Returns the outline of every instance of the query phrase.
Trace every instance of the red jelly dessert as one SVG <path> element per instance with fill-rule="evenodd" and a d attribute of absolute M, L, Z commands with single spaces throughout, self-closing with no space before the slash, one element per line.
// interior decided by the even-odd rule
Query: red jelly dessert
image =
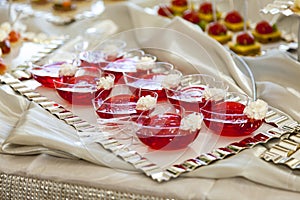
<path fill-rule="evenodd" d="M 171 64 L 166 62 L 156 62 L 151 69 L 142 71 L 140 70 L 135 73 L 124 73 L 124 78 L 126 82 L 126 84 L 130 86 L 132 90 L 138 91 L 138 89 L 142 89 L 152 91 L 157 93 L 158 95 L 158 101 L 162 101 L 166 100 L 166 96 L 165 89 L 163 88 L 167 87 L 167 85 L 175 83 L 178 78 L 179 80 L 182 75 L 180 71 L 172 69 L 175 67 Z"/>
<path fill-rule="evenodd" d="M 199 112 L 201 107 L 203 107 L 206 101 L 203 97 L 204 86 L 192 86 L 184 88 L 175 91 L 174 90 L 170 90 L 166 89 L 167 96 L 169 101 L 173 104 L 179 105 L 183 107 L 186 111 L 192 111 Z"/>
<path fill-rule="evenodd" d="M 136 108 L 136 104 L 138 100 L 138 97 L 134 95 L 126 94 L 122 94 L 114 96 L 113 96 L 107 99 L 102 102 L 98 102 L 100 106 L 97 108 L 96 112 L 100 118 L 105 119 L 117 118 L 124 117 L 128 117 L 128 116 L 133 114 L 137 114 Z M 96 98 L 95 102 L 96 104 L 99 99 L 97 100 Z"/>
<path fill-rule="evenodd" d="M 47 87 L 54 88 L 54 84 L 53 82 L 54 80 L 59 81 L 61 81 L 61 77 L 59 77 L 59 71 L 62 64 L 64 64 L 64 62 L 58 62 L 56 63 L 55 63 L 43 66 L 42 67 L 38 66 L 33 67 L 30 71 L 32 74 L 33 78 L 44 86 Z"/>
<path fill-rule="evenodd" d="M 158 100 L 160 101 L 164 101 L 167 99 L 165 90 L 162 86 L 162 81 L 166 75 L 162 74 L 152 74 L 144 75 L 140 77 L 134 77 L 127 74 L 125 74 L 126 78 L 126 82 L 130 87 L 133 92 L 135 91 L 139 91 L 140 88 L 146 90 L 153 91 L 151 92 L 156 92 L 158 95 Z"/>
<path fill-rule="evenodd" d="M 207 29 L 208 35 L 215 39 L 222 44 L 224 44 L 231 40 L 231 34 L 229 34 L 225 25 L 220 23 L 221 22 L 213 22 L 208 24 L 208 28 Z"/>
<path fill-rule="evenodd" d="M 68 101 L 69 103 L 83 105 L 88 105 L 92 103 L 92 99 L 95 98 L 96 86 L 96 80 L 94 76 L 85 75 L 83 76 L 70 78 L 68 83 L 56 81 L 54 79 L 54 85 L 59 96 Z"/>
<path fill-rule="evenodd" d="M 109 73 L 113 74 L 115 77 L 115 84 L 124 84 L 123 73 L 130 72 L 136 72 L 136 68 L 134 62 L 129 60 L 121 60 L 123 59 L 119 60 L 118 61 L 109 63 L 109 64 L 102 68 L 101 69 L 106 72 Z"/>
<path fill-rule="evenodd" d="M 215 133 L 224 136 L 229 136 L 233 137 L 244 136 L 251 134 L 261 126 L 264 120 L 257 120 L 248 118 L 243 112 L 245 107 L 246 106 L 238 102 L 229 101 L 225 102 L 220 102 L 212 103 L 201 108 L 201 111 L 204 117 L 204 122 L 207 127 Z"/>
<path fill-rule="evenodd" d="M 141 142 L 153 149 L 158 150 L 176 150 L 185 148 L 196 139 L 199 133 L 199 130 L 193 131 L 189 131 L 180 129 L 181 115 L 173 113 L 165 113 L 156 115 L 151 116 L 143 116 L 139 118 L 136 122 L 141 125 L 136 133 L 137 136 Z"/>
<path fill-rule="evenodd" d="M 244 26 L 244 20 L 243 18 L 238 11 L 234 10 L 229 12 L 228 12 L 225 17 L 224 22 L 225 26 L 230 30 L 235 32 L 243 30 Z"/>

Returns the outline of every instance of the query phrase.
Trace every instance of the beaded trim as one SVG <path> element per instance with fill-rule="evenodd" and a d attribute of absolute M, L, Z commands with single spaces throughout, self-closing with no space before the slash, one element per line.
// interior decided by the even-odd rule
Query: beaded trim
<path fill-rule="evenodd" d="M 266 123 L 274 125 L 274 127 L 267 131 L 262 132 L 237 142 L 232 143 L 224 147 L 215 149 L 210 152 L 201 154 L 198 157 L 189 159 L 178 165 L 173 165 L 164 170 L 155 164 L 143 157 L 137 152 L 132 150 L 118 142 L 116 139 L 104 137 L 97 142 L 105 148 L 132 165 L 136 168 L 143 171 L 146 175 L 159 182 L 166 181 L 179 176 L 184 173 L 189 172 L 201 167 L 209 165 L 218 160 L 221 160 L 233 155 L 237 154 L 243 150 L 253 147 L 258 144 L 265 143 L 274 138 L 279 138 L 300 126 L 298 123 L 284 115 L 279 113 L 272 109 L 270 109 L 265 119 Z M 62 106 L 50 100 L 36 92 L 33 89 L 29 88 L 19 80 L 13 77 L 9 74 L 6 74 L 0 77 L 1 82 L 7 84 L 16 92 L 22 95 L 28 99 L 35 102 L 55 116 L 75 128 L 79 133 L 83 131 L 96 131 L 96 128 L 87 122 L 72 114 L 74 113 L 67 110 Z"/>
<path fill-rule="evenodd" d="M 45 180 L 27 177 L 17 175 L 13 175 L 2 173 L 0 175 L 0 200 L 11 200 L 28 199 L 32 200 L 55 199 L 59 200 L 64 199 L 81 200 L 85 199 L 92 200 L 106 199 L 104 200 L 128 199 L 137 200 L 175 200 L 172 198 L 164 198 L 151 195 L 138 194 L 130 192 L 125 192 L 106 189 L 102 189 L 75 184 L 66 183 L 49 180 Z"/>

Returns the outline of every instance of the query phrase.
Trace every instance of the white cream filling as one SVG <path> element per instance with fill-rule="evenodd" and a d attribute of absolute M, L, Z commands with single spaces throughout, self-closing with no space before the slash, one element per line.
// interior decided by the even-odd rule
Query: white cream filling
<path fill-rule="evenodd" d="M 140 97 L 138 101 L 137 102 L 136 108 L 137 110 L 141 110 L 146 111 L 144 110 L 149 110 L 155 107 L 157 102 L 157 98 L 151 96 L 151 95 L 148 95 Z"/>
<path fill-rule="evenodd" d="M 201 129 L 203 119 L 203 115 L 200 113 L 195 113 L 195 112 L 186 116 L 181 120 L 181 124 L 180 126 L 182 130 L 186 130 L 195 131 Z"/>
<path fill-rule="evenodd" d="M 253 119 L 260 120 L 264 119 L 268 110 L 268 104 L 264 101 L 259 99 L 253 102 L 250 102 L 248 106 L 246 106 L 243 112 L 248 117 Z"/>

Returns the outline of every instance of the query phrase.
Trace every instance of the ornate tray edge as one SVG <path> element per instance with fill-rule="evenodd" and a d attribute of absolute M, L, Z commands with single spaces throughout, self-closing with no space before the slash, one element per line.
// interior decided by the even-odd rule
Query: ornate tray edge
<path fill-rule="evenodd" d="M 274 125 L 274 127 L 267 131 L 258 133 L 255 136 L 249 137 L 238 142 L 232 143 L 224 147 L 215 149 L 210 152 L 201 154 L 195 158 L 192 158 L 185 161 L 178 165 L 172 165 L 166 169 L 162 169 L 139 154 L 138 152 L 131 150 L 112 138 L 103 137 L 103 139 L 97 142 L 105 149 L 110 151 L 132 165 L 137 169 L 143 171 L 146 175 L 159 182 L 168 181 L 172 178 L 176 178 L 182 174 L 188 172 L 193 171 L 198 168 L 212 164 L 216 161 L 224 159 L 230 156 L 235 155 L 246 149 L 253 148 L 255 145 L 265 143 L 274 138 L 279 138 L 286 134 L 298 129 L 300 125 L 295 121 L 284 115 L 279 113 L 274 109 L 270 109 L 267 115 L 266 120 L 267 123 Z M 31 101 L 36 103 L 56 117 L 76 129 L 79 133 L 85 131 L 96 131 L 96 127 L 83 120 L 62 106 L 34 91 L 34 89 L 29 88 L 21 81 L 10 74 L 8 73 L 0 77 L 1 83 L 9 85 L 13 90 Z"/>
<path fill-rule="evenodd" d="M 287 126 L 286 129 L 289 129 L 288 133 L 272 146 L 262 153 L 260 156 L 263 160 L 270 162 L 277 165 L 283 165 L 288 167 L 292 169 L 300 169 L 300 159 L 293 157 L 293 154 L 299 150 L 300 146 L 300 124 L 293 128 Z"/>

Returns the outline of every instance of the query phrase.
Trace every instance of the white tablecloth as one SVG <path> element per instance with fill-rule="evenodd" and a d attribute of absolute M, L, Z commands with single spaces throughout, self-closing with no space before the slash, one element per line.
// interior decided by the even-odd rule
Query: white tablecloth
<path fill-rule="evenodd" d="M 108 189 L 180 199 L 285 199 L 300 198 L 300 183 L 298 172 L 263 161 L 259 156 L 267 147 L 260 145 L 252 149 L 246 150 L 232 157 L 198 169 L 168 182 L 158 183 L 145 176 L 142 172 L 136 170 L 130 165 L 98 146 L 95 151 L 98 155 L 92 154 L 94 150 L 94 144 L 82 145 L 75 131 L 63 122 L 51 117 L 48 113 L 38 106 L 13 93 L 7 86 L 3 85 L 1 89 L 1 104 L 0 111 L 1 129 L 0 138 L 2 155 L 0 153 L 0 171 L 9 174 L 15 174 L 80 184 Z M 160 59 L 165 59 L 177 63 L 176 67 L 187 73 L 198 72 L 212 74 L 221 78 L 230 85 L 230 90 L 243 91 L 251 95 L 251 86 L 247 75 L 243 73 L 243 69 L 236 65 L 228 52 L 219 44 L 205 34 L 197 27 L 179 18 L 171 20 L 146 14 L 143 9 L 132 4 L 125 3 L 108 6 L 103 14 L 97 18 L 77 22 L 65 27 L 59 27 L 35 18 L 23 19 L 29 29 L 43 31 L 50 34 L 69 34 L 74 37 L 79 32 L 99 23 L 104 19 L 108 19 L 118 26 L 118 33 L 113 37 L 132 37 L 138 34 L 145 35 L 149 34 L 150 37 L 137 38 L 130 46 L 138 45 L 152 49 L 161 48 L 167 50 L 167 54 L 162 54 Z M 266 101 L 272 106 L 280 109 L 300 122 L 300 107 L 298 106 L 300 86 L 298 78 L 300 77 L 299 63 L 275 49 L 260 57 L 250 58 L 244 58 L 253 71 L 257 80 L 258 96 Z M 54 92 L 44 88 L 38 88 L 38 91 L 63 104 L 65 103 L 56 96 Z M 160 37 L 152 37 L 160 29 Z M 135 31 L 142 26 L 146 31 Z M 182 63 L 182 59 L 188 60 L 190 64 Z M 174 56 L 174 52 L 181 56 Z"/>

